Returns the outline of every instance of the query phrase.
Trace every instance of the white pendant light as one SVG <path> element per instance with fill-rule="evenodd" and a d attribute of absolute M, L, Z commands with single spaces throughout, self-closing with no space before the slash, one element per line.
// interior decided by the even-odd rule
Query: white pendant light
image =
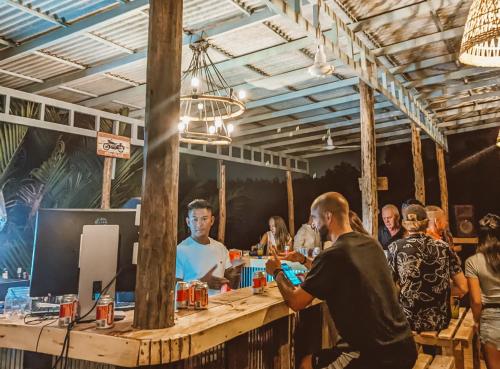
<path fill-rule="evenodd" d="M 324 51 L 324 46 L 318 43 L 313 65 L 311 65 L 308 69 L 309 74 L 315 77 L 323 78 L 332 75 L 334 70 L 333 66 L 327 63 L 326 59 L 326 55 Z"/>

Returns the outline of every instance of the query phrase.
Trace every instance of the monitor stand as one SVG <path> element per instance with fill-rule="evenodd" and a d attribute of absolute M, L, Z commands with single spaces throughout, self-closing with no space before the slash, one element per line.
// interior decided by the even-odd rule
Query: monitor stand
<path fill-rule="evenodd" d="M 119 243 L 119 225 L 85 225 L 81 236 L 79 266 L 80 270 L 79 277 L 79 285 L 78 292 L 80 303 L 80 317 L 86 314 L 91 310 L 95 303 L 95 299 L 99 293 L 115 276 L 117 272 L 118 247 Z M 114 298 L 115 294 L 115 283 L 114 281 L 106 293 L 110 295 Z M 94 320 L 96 311 L 95 308 L 89 315 L 85 317 L 85 320 Z"/>

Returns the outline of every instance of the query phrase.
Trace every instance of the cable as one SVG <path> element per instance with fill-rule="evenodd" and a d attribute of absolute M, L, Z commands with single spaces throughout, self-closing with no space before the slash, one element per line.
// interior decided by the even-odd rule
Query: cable
<path fill-rule="evenodd" d="M 64 359 L 64 365 L 63 369 L 66 369 L 68 364 L 69 349 L 70 335 L 71 331 L 75 325 L 79 323 L 84 322 L 84 318 L 91 314 L 91 313 L 96 307 L 98 303 L 100 296 L 104 295 L 108 290 L 112 284 L 117 278 L 127 267 L 124 267 L 119 270 L 107 285 L 100 291 L 99 296 L 96 300 L 94 304 L 89 311 L 74 321 L 69 323 L 67 327 L 65 336 L 61 352 L 56 359 L 51 369 L 56 369 L 60 361 Z"/>

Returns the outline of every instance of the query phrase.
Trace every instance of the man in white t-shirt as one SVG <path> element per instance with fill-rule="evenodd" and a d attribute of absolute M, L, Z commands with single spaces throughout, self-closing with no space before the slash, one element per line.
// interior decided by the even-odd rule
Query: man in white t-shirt
<path fill-rule="evenodd" d="M 182 241 L 177 247 L 176 270 L 176 279 L 185 281 L 200 280 L 207 283 L 211 290 L 220 290 L 224 284 L 228 284 L 233 288 L 237 288 L 241 271 L 241 267 L 232 267 L 227 248 L 221 243 L 209 237 L 210 230 L 215 220 L 212 207 L 207 200 L 197 199 L 188 204 L 188 217 L 185 219 L 190 230 L 191 236 Z"/>

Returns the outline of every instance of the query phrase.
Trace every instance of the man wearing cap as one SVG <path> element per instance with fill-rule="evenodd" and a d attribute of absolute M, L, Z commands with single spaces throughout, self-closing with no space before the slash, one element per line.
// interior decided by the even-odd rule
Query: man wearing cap
<path fill-rule="evenodd" d="M 403 211 L 403 220 L 402 224 L 408 233 L 407 237 L 396 241 L 389 245 L 389 263 L 393 271 L 395 282 L 400 286 L 399 299 L 400 303 L 412 329 L 417 332 L 428 331 L 437 331 L 447 327 L 451 319 L 450 296 L 450 279 L 454 282 L 463 296 L 468 292 L 467 283 L 455 253 L 448 246 L 445 242 L 433 238 L 426 234 L 428 219 L 424 207 L 419 205 L 409 205 Z"/>

